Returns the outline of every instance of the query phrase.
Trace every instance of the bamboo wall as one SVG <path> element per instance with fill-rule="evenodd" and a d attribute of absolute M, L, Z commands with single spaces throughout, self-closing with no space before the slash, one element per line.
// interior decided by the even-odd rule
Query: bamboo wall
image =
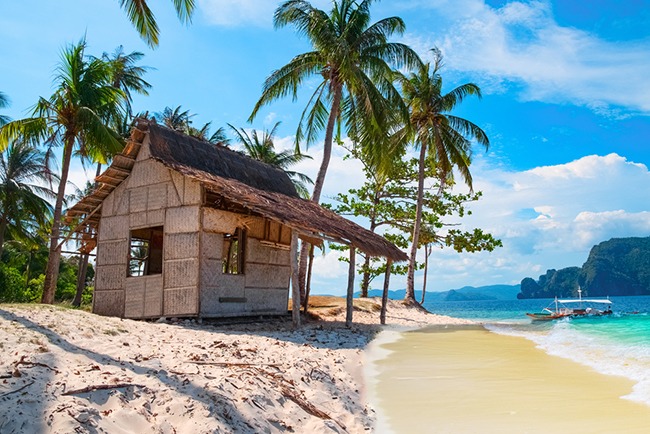
<path fill-rule="evenodd" d="M 148 136 L 144 141 L 130 176 L 117 187 L 105 200 L 102 207 L 97 249 L 96 279 L 93 306 L 93 313 L 131 318 L 154 318 L 162 316 L 203 316 L 210 317 L 285 313 L 287 309 L 290 273 L 289 251 L 283 248 L 290 243 L 290 229 L 279 224 L 259 217 L 253 217 L 202 207 L 202 191 L 199 183 L 183 176 L 150 158 Z M 158 226 L 164 226 L 163 253 L 163 273 L 159 275 L 127 277 L 130 230 Z M 223 234 L 234 233 L 237 227 L 247 227 L 246 262 L 244 275 L 230 275 L 222 273 Z"/>

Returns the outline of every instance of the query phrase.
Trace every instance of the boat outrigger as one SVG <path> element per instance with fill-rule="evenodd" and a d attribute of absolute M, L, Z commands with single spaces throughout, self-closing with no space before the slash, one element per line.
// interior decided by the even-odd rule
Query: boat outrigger
<path fill-rule="evenodd" d="M 554 302 L 538 313 L 526 313 L 527 316 L 536 321 L 545 321 L 558 319 L 567 317 L 595 316 L 612 314 L 611 306 L 612 302 L 609 298 L 605 299 L 582 299 L 581 294 L 582 290 L 578 289 L 579 299 L 558 300 L 556 296 Z M 590 307 L 583 308 L 582 303 L 587 303 L 608 304 L 607 310 L 601 310 Z M 578 307 L 571 307 L 576 304 L 578 302 Z M 556 308 L 550 308 L 554 304 Z"/>

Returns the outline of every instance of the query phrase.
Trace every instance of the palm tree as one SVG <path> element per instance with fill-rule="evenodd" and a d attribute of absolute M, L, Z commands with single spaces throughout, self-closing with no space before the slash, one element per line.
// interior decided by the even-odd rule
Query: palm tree
<path fill-rule="evenodd" d="M 0 108 L 8 108 L 10 105 L 10 101 L 7 95 L 0 91 Z M 1 127 L 10 121 L 9 117 L 4 115 L 0 115 L 0 127 Z"/>
<path fill-rule="evenodd" d="M 0 256 L 1 258 L 5 234 L 7 230 L 11 233 L 13 239 L 22 238 L 29 238 L 32 222 L 38 225 L 45 225 L 52 215 L 52 208 L 47 199 L 54 198 L 54 193 L 49 189 L 43 186 L 50 176 L 45 154 L 33 146 L 19 139 L 10 143 L 0 155 Z"/>
<path fill-rule="evenodd" d="M 463 177 L 465 182 L 472 189 L 472 179 L 469 170 L 471 159 L 471 143 L 467 137 L 474 138 L 488 150 L 489 141 L 485 133 L 476 125 L 462 118 L 448 114 L 468 96 L 475 95 L 481 98 L 480 88 L 476 84 L 470 83 L 459 86 L 446 94 L 442 94 L 442 79 L 438 71 L 442 65 L 442 57 L 439 50 L 434 49 L 435 59 L 432 71 L 429 63 L 420 65 L 417 71 L 406 76 L 398 72 L 394 75 L 401 88 L 410 113 L 410 122 L 395 134 L 397 139 L 411 141 L 420 148 L 419 167 L 418 195 L 407 279 L 407 286 L 405 300 L 415 302 L 414 283 L 415 259 L 418 247 L 422 213 L 426 157 L 428 152 L 437 165 L 441 181 L 441 189 L 453 176 L 452 169 L 455 167 Z"/>
<path fill-rule="evenodd" d="M 146 0 L 118 0 L 132 24 L 139 33 L 141 38 L 148 44 L 150 48 L 156 48 L 159 43 L 159 28 L 153 13 L 149 7 Z M 195 0 L 172 0 L 178 17 L 180 21 L 186 24 L 190 24 L 195 6 Z"/>
<path fill-rule="evenodd" d="M 294 57 L 288 64 L 273 72 L 265 81 L 262 94 L 248 121 L 253 120 L 263 106 L 291 94 L 295 100 L 300 86 L 311 77 L 318 77 L 320 81 L 310 99 L 301 117 L 296 135 L 296 150 L 303 140 L 308 148 L 318 137 L 319 133 L 325 130 L 323 159 L 315 182 L 311 200 L 318 203 L 320 198 L 331 155 L 335 125 L 343 126 L 349 136 L 360 142 L 383 144 L 388 129 L 389 113 L 400 107 L 405 120 L 408 115 L 401 98 L 388 77 L 391 64 L 397 67 L 417 65 L 419 57 L 405 44 L 387 42 L 391 36 L 405 32 L 404 21 L 398 17 L 385 18 L 371 25 L 369 9 L 374 0 L 344 0 L 334 1 L 333 8 L 329 14 L 312 6 L 307 0 L 290 0 L 283 3 L 275 10 L 274 21 L 276 29 L 292 24 L 298 33 L 307 37 L 314 50 Z M 308 248 L 305 243 L 300 252 L 300 287 L 303 294 Z"/>
<path fill-rule="evenodd" d="M 112 54 L 103 53 L 102 59 L 109 64 L 111 71 L 111 82 L 113 86 L 123 91 L 126 98 L 126 106 L 129 117 L 132 117 L 132 97 L 131 92 L 135 92 L 139 94 L 147 96 L 149 91 L 153 86 L 142 78 L 147 72 L 153 68 L 145 66 L 137 66 L 136 63 L 140 61 L 145 55 L 140 52 L 134 51 L 129 54 L 125 54 L 123 46 L 119 45 Z"/>
<path fill-rule="evenodd" d="M 212 122 L 207 122 L 200 130 L 190 125 L 187 128 L 187 134 L 209 143 L 216 146 L 223 146 L 227 147 L 230 143 L 230 139 L 226 136 L 224 127 L 220 127 L 212 134 L 210 134 L 210 129 Z"/>
<path fill-rule="evenodd" d="M 92 157 L 97 155 L 118 152 L 123 148 L 124 142 L 110 126 L 119 115 L 125 98 L 123 91 L 112 86 L 110 66 L 100 59 L 87 59 L 84 54 L 86 46 L 85 40 L 81 40 L 77 45 L 71 45 L 63 50 L 55 78 L 55 92 L 49 99 L 41 98 L 33 108 L 32 117 L 11 122 L 0 129 L 0 149 L 4 149 L 11 140 L 20 137 L 27 142 L 44 142 L 49 147 L 63 145 L 63 154 L 60 179 L 53 216 L 48 264 L 46 269 L 42 303 L 53 304 L 62 246 L 58 244 L 61 231 L 61 215 L 71 158 L 75 147 L 82 149 L 82 154 Z"/>
<path fill-rule="evenodd" d="M 173 130 L 187 132 L 191 124 L 191 118 L 195 116 L 195 114 L 189 114 L 189 110 L 182 111 L 181 106 L 174 108 L 167 106 L 163 111 L 154 113 L 154 119 L 158 122 Z"/>
<path fill-rule="evenodd" d="M 287 150 L 277 153 L 273 142 L 277 129 L 281 122 L 277 122 L 270 131 L 264 130 L 260 139 L 259 131 L 253 130 L 250 135 L 242 128 L 239 130 L 232 125 L 228 124 L 231 129 L 237 134 L 237 137 L 244 147 L 244 153 L 250 157 L 281 169 L 290 177 L 298 193 L 305 198 L 309 198 L 309 192 L 305 184 L 313 184 L 313 181 L 307 176 L 301 173 L 287 170 L 286 169 L 306 159 L 312 159 L 307 155 L 298 153 Z"/>

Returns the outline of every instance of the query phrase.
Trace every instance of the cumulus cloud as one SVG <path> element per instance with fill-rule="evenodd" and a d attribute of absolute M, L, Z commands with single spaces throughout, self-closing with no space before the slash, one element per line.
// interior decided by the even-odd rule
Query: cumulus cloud
<path fill-rule="evenodd" d="M 410 34 L 405 40 L 423 54 L 435 44 L 443 50 L 448 68 L 465 72 L 472 72 L 479 78 L 485 90 L 496 92 L 515 86 L 523 88 L 521 99 L 557 103 L 572 103 L 587 106 L 599 114 L 613 118 L 624 118 L 632 112 L 650 112 L 650 89 L 646 78 L 650 72 L 650 45 L 647 40 L 622 42 L 604 40 L 589 32 L 575 28 L 561 26 L 555 21 L 550 1 L 509 2 L 500 7 L 491 7 L 482 0 L 459 0 L 455 2 L 437 1 L 405 2 L 406 5 L 433 8 L 448 24 L 446 32 L 441 33 L 437 25 L 435 33 L 427 34 L 422 32 Z"/>

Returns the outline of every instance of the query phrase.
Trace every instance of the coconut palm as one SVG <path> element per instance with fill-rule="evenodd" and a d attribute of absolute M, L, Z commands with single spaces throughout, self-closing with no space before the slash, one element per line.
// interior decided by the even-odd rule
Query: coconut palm
<path fill-rule="evenodd" d="M 260 138 L 258 131 L 254 130 L 249 134 L 244 128 L 238 129 L 233 126 L 228 124 L 231 129 L 236 133 L 238 140 L 244 145 L 244 153 L 250 157 L 281 169 L 290 177 L 298 193 L 305 198 L 309 198 L 309 193 L 306 184 L 313 184 L 313 182 L 307 175 L 286 169 L 306 159 L 312 159 L 307 155 L 298 153 L 287 150 L 277 153 L 273 142 L 277 129 L 281 122 L 277 122 L 271 130 L 264 130 Z"/>
<path fill-rule="evenodd" d="M 191 118 L 195 116 L 195 114 L 189 114 L 189 110 L 183 111 L 182 110 L 181 106 L 174 108 L 167 106 L 163 111 L 154 113 L 154 119 L 158 122 L 173 130 L 186 132 L 189 128 L 191 124 Z"/>
<path fill-rule="evenodd" d="M 7 95 L 2 92 L 0 92 L 0 108 L 8 108 L 10 105 L 10 101 Z M 9 117 L 4 115 L 0 115 L 0 127 L 3 127 L 2 126 L 10 121 Z"/>
<path fill-rule="evenodd" d="M 123 46 L 119 45 L 112 54 L 103 53 L 102 58 L 110 66 L 111 72 L 111 82 L 113 86 L 123 91 L 126 97 L 125 101 L 128 115 L 132 117 L 132 92 L 147 96 L 149 91 L 152 87 L 143 77 L 147 72 L 153 68 L 145 66 L 137 66 L 136 63 L 140 61 L 145 55 L 140 52 L 134 51 L 129 54 L 125 54 Z"/>
<path fill-rule="evenodd" d="M 400 96 L 389 79 L 390 67 L 415 66 L 420 58 L 406 45 L 387 41 L 392 35 L 404 33 L 405 24 L 400 17 L 385 18 L 371 25 L 370 8 L 373 0 L 335 0 L 329 14 L 312 6 L 307 0 L 290 0 L 281 4 L 275 11 L 274 22 L 276 28 L 293 25 L 299 34 L 306 36 L 314 50 L 295 57 L 286 65 L 272 73 L 265 81 L 262 94 L 248 121 L 253 120 L 263 106 L 291 94 L 295 101 L 300 86 L 311 78 L 319 78 L 318 83 L 301 117 L 296 134 L 296 148 L 304 141 L 306 147 L 315 142 L 321 132 L 325 130 L 323 156 L 312 194 L 312 201 L 319 202 L 330 159 L 336 124 L 358 143 L 383 144 L 392 114 L 396 109 L 401 109 L 404 119 L 408 116 Z M 306 267 L 308 247 L 303 245 L 300 255 L 300 294 L 304 294 Z M 381 152 L 370 152 L 374 156 L 380 156 Z"/>
<path fill-rule="evenodd" d="M 146 0 L 118 0 L 122 8 L 126 13 L 132 24 L 139 33 L 141 38 L 152 48 L 156 48 L 159 43 L 159 28 L 154 15 L 148 5 Z M 195 6 L 195 0 L 172 0 L 175 10 L 180 21 L 186 24 L 190 24 Z"/>
<path fill-rule="evenodd" d="M 0 149 L 4 149 L 10 141 L 18 137 L 27 142 L 44 142 L 48 148 L 63 146 L 63 154 L 60 179 L 53 216 L 48 264 L 46 270 L 42 303 L 53 304 L 60 260 L 61 246 L 58 241 L 61 234 L 61 215 L 70 164 L 74 149 L 78 148 L 91 158 L 97 155 L 118 152 L 124 147 L 124 141 L 112 130 L 111 125 L 121 112 L 125 97 L 123 91 L 112 86 L 110 68 L 107 63 L 99 59 L 87 59 L 84 54 L 86 46 L 85 40 L 81 40 L 78 44 L 69 46 L 64 49 L 55 76 L 55 92 L 49 99 L 41 98 L 33 108 L 32 117 L 11 122 L 0 129 Z"/>
<path fill-rule="evenodd" d="M 210 129 L 212 122 L 208 122 L 200 129 L 194 127 L 190 125 L 187 128 L 187 134 L 209 143 L 216 146 L 228 146 L 231 140 L 226 136 L 224 127 L 220 127 L 212 134 L 210 134 Z"/>
<path fill-rule="evenodd" d="M 479 127 L 467 120 L 448 114 L 468 96 L 473 95 L 481 98 L 480 88 L 472 83 L 462 85 L 445 94 L 442 93 L 442 79 L 438 71 L 442 65 L 442 57 L 439 50 L 434 49 L 435 60 L 433 66 L 429 63 L 420 65 L 417 71 L 406 76 L 396 72 L 396 81 L 400 86 L 410 114 L 410 122 L 396 133 L 397 139 L 411 141 L 415 146 L 420 148 L 417 208 L 414 226 L 407 279 L 406 300 L 415 302 L 414 283 L 415 259 L 419 243 L 423 202 L 425 163 L 428 153 L 437 166 L 444 189 L 445 181 L 453 178 L 453 168 L 457 169 L 471 190 L 472 180 L 469 167 L 471 161 L 472 145 L 468 137 L 473 138 L 488 150 L 489 141 L 486 135 Z"/>
<path fill-rule="evenodd" d="M 54 193 L 44 185 L 50 176 L 45 154 L 34 146 L 19 140 L 10 143 L 0 155 L 0 258 L 2 254 L 5 232 L 11 233 L 13 239 L 28 238 L 32 228 L 32 223 L 39 225 L 44 225 L 52 215 L 52 208 L 47 199 L 54 198 Z"/>

